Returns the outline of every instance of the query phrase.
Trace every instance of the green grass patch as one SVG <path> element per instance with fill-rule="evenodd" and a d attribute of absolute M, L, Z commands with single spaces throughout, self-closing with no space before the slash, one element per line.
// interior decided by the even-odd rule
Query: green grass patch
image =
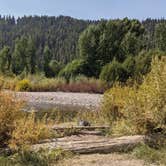
<path fill-rule="evenodd" d="M 163 147 L 159 149 L 152 148 L 147 145 L 143 144 L 139 146 L 134 149 L 132 153 L 133 156 L 139 159 L 141 159 L 147 162 L 148 163 L 156 163 L 158 165 L 166 165 L 166 148 L 164 147 Z"/>
<path fill-rule="evenodd" d="M 51 151 L 41 149 L 39 152 L 34 152 L 27 150 L 23 150 L 11 156 L 5 157 L 7 156 L 0 157 L 0 166 L 48 166 L 57 164 L 57 163 L 62 161 L 63 159 L 72 157 L 74 155 L 70 152 L 68 152 L 61 150 L 63 149 L 59 149 Z"/>

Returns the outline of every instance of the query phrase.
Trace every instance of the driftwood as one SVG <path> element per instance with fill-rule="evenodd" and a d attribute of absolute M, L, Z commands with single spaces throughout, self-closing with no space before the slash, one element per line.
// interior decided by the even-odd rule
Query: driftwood
<path fill-rule="evenodd" d="M 41 148 L 46 148 L 50 150 L 56 149 L 60 148 L 64 150 L 69 151 L 76 153 L 83 154 L 102 153 L 120 152 L 125 151 L 131 150 L 137 145 L 144 142 L 144 136 L 126 136 L 118 138 L 110 138 L 98 136 L 70 136 L 72 137 L 68 137 L 60 138 L 52 140 L 54 142 L 50 142 L 36 145 L 33 146 L 33 150 L 39 151 L 38 150 Z"/>

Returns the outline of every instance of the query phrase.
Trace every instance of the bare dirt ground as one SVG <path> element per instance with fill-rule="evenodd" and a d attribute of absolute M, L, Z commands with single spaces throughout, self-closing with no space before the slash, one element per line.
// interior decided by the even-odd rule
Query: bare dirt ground
<path fill-rule="evenodd" d="M 55 92 L 17 92 L 16 95 L 19 99 L 26 101 L 28 106 L 31 107 L 42 109 L 50 109 L 56 107 L 61 107 L 65 106 L 72 107 L 77 107 L 84 108 L 92 110 L 98 109 L 100 105 L 103 95 L 97 94 L 79 93 L 73 93 Z"/>
<path fill-rule="evenodd" d="M 122 154 L 93 154 L 89 155 L 82 155 L 74 157 L 75 158 L 67 159 L 65 160 L 58 164 L 60 165 L 57 166 L 143 166 L 148 165 L 153 166 L 149 164 L 148 164 L 141 160 L 134 159 L 128 155 Z"/>

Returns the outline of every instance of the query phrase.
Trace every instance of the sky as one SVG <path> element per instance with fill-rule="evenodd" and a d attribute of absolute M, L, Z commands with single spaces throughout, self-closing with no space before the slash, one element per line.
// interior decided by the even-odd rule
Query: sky
<path fill-rule="evenodd" d="M 166 18 L 166 0 L 0 0 L 0 14 L 3 15 L 13 15 L 17 17 L 19 16 L 30 15 L 42 15 L 57 16 L 62 15 L 69 16 L 80 19 L 88 19 L 95 20 L 103 18 L 106 19 L 125 18 L 123 17 L 136 18 L 142 20 L 150 17 L 153 18 Z"/>

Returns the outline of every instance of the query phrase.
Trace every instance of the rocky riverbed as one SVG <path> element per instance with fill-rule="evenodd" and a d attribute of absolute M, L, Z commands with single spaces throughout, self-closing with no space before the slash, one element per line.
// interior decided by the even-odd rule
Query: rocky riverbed
<path fill-rule="evenodd" d="M 77 109 L 81 109 L 96 110 L 100 108 L 101 100 L 102 102 L 103 95 L 99 94 L 78 93 L 73 93 L 55 92 L 18 92 L 14 95 L 16 95 L 16 97 L 22 100 L 26 101 L 27 105 L 28 108 L 43 109 L 50 109 L 58 107 L 59 108 L 64 108 L 66 107 L 72 109 L 70 108 Z"/>

